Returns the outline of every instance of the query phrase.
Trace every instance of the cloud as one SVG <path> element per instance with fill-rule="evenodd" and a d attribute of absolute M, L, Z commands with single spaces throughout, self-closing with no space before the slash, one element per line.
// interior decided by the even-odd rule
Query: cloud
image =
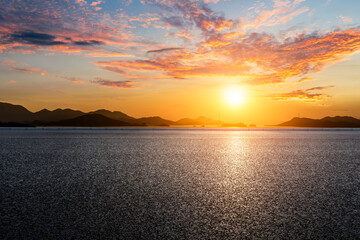
<path fill-rule="evenodd" d="M 123 58 L 128 57 L 134 57 L 134 55 L 125 53 L 111 52 L 93 52 L 91 53 L 87 53 L 86 56 L 91 57 L 97 58 L 98 57 L 125 57 Z"/>
<path fill-rule="evenodd" d="M 73 77 L 58 76 L 56 77 L 63 79 L 68 80 L 75 83 L 83 83 L 86 81 L 84 80 L 79 78 Z"/>
<path fill-rule="evenodd" d="M 103 69 L 105 69 L 105 70 L 113 72 L 119 74 L 123 74 L 127 73 L 123 70 L 116 67 L 106 66 L 104 66 Z"/>
<path fill-rule="evenodd" d="M 309 8 L 304 6 L 299 8 L 300 3 L 304 1 L 300 0 L 296 0 L 292 1 L 288 0 L 273 0 L 274 4 L 272 10 L 262 10 L 262 4 L 260 7 L 254 8 L 258 16 L 255 19 L 249 20 L 242 18 L 243 22 L 240 26 L 240 28 L 245 29 L 250 27 L 257 28 L 261 26 L 273 26 L 286 23 L 291 20 L 295 17 L 310 10 Z"/>
<path fill-rule="evenodd" d="M 208 4 L 209 3 L 214 3 L 215 4 L 219 2 L 221 0 L 204 0 L 204 2 Z"/>
<path fill-rule="evenodd" d="M 339 17 L 338 15 L 339 20 L 340 18 L 344 24 L 350 23 L 354 20 L 352 18 L 345 16 L 340 15 Z"/>
<path fill-rule="evenodd" d="M 360 29 L 356 28 L 345 30 L 330 31 L 326 33 L 294 34 L 290 37 L 279 39 L 273 34 L 252 32 L 239 32 L 233 27 L 237 22 L 225 19 L 222 15 L 214 12 L 203 2 L 186 0 L 181 2 L 173 0 L 144 0 L 144 2 L 157 6 L 167 14 L 162 17 L 163 21 L 173 27 L 178 28 L 179 32 L 189 32 L 193 25 L 202 32 L 202 41 L 196 43 L 197 48 L 184 48 L 180 51 L 176 48 L 165 48 L 157 50 L 150 50 L 146 53 L 167 53 L 149 55 L 150 59 L 107 61 L 95 62 L 95 64 L 103 67 L 103 69 L 121 74 L 125 74 L 129 72 L 145 72 L 159 76 L 164 75 L 171 78 L 182 79 L 195 76 L 202 77 L 208 77 L 229 76 L 242 78 L 247 84 L 259 84 L 280 83 L 295 77 L 303 78 L 299 82 L 305 81 L 304 75 L 311 73 L 315 73 L 322 70 L 326 66 L 357 52 L 360 48 Z M 303 0 L 276 0 L 272 11 L 260 11 L 258 20 L 253 23 L 254 26 L 260 24 L 269 26 L 286 22 L 295 16 L 307 11 L 307 7 L 299 7 Z M 175 34 L 168 34 L 168 36 L 175 36 Z"/>
<path fill-rule="evenodd" d="M 100 0 L 99 1 L 95 1 L 90 4 L 90 6 L 96 6 L 102 3 L 102 1 Z"/>
<path fill-rule="evenodd" d="M 87 41 L 74 41 L 73 43 L 74 45 L 87 46 L 100 45 L 104 44 L 104 42 L 95 40 L 89 40 Z"/>
<path fill-rule="evenodd" d="M 49 46 L 64 45 L 87 46 L 102 45 L 105 43 L 104 42 L 96 40 L 71 41 L 71 38 L 67 37 L 60 41 L 59 38 L 53 35 L 43 33 L 28 31 L 24 31 L 22 32 L 18 32 L 3 36 L 1 41 L 0 42 L 1 43 L 22 43 L 27 45 L 42 46 Z"/>
<path fill-rule="evenodd" d="M 256 6 L 251 12 L 257 14 L 248 21 L 227 19 L 222 13 L 213 11 L 207 3 L 218 1 L 186 0 L 141 0 L 142 3 L 158 7 L 157 11 L 130 16 L 123 9 L 116 12 L 96 12 L 95 8 L 107 2 L 95 0 L 91 1 L 77 0 L 77 4 L 67 0 L 53 0 L 49 5 L 40 0 L 34 0 L 21 4 L 6 4 L 0 0 L 0 52 L 11 53 L 17 51 L 25 53 L 44 51 L 48 54 L 59 52 L 71 54 L 81 54 L 86 57 L 123 57 L 132 59 L 108 59 L 109 61 L 98 61 L 93 63 L 104 70 L 123 75 L 128 79 L 182 79 L 196 77 L 220 77 L 225 76 L 236 77 L 249 84 L 263 84 L 280 83 L 295 78 L 302 82 L 310 79 L 304 76 L 321 71 L 324 67 L 344 59 L 360 50 L 360 28 L 344 29 L 309 33 L 305 31 L 300 34 L 287 32 L 281 36 L 263 32 L 257 32 L 259 26 L 272 26 L 286 22 L 309 10 L 303 4 L 304 0 L 275 0 L 269 10 Z M 165 32 L 166 44 L 159 42 L 157 33 L 155 40 L 134 34 L 141 32 L 137 27 L 152 27 L 161 33 Z M 11 70 L 22 71 L 31 71 L 30 67 L 14 65 Z M 180 46 L 178 37 L 184 40 L 184 48 L 163 46 Z M 124 0 L 117 2 L 123 4 Z"/>
<path fill-rule="evenodd" d="M 48 34 L 40 33 L 29 31 L 26 31 L 22 32 L 17 32 L 9 35 L 7 41 L 11 42 L 26 43 L 24 44 L 35 45 L 46 46 L 59 45 L 66 44 L 65 42 L 61 41 L 57 41 L 55 36 Z"/>
<path fill-rule="evenodd" d="M 84 0 L 75 0 L 75 2 L 81 5 L 81 6 L 86 4 L 88 3 Z"/>
<path fill-rule="evenodd" d="M 136 83 L 132 81 L 113 81 L 100 78 L 94 78 L 96 79 L 90 82 L 92 83 L 99 84 L 99 85 L 112 88 L 130 89 L 137 88 L 132 84 Z"/>
<path fill-rule="evenodd" d="M 311 88 L 304 90 L 306 91 L 321 90 L 322 90 L 334 87 L 334 85 L 329 85 L 331 86 L 324 86 Z"/>
<path fill-rule="evenodd" d="M 313 78 L 305 77 L 302 78 L 297 81 L 299 83 L 307 81 L 314 80 Z"/>
<path fill-rule="evenodd" d="M 180 28 L 181 30 L 186 29 L 190 29 L 194 25 L 202 31 L 203 35 L 208 37 L 220 31 L 231 27 L 234 23 L 234 21 L 225 19 L 225 17 L 220 14 L 216 13 L 210 9 L 206 3 L 199 1 L 185 0 L 181 1 L 171 0 L 144 0 L 147 4 L 151 4 L 156 6 L 162 9 L 166 13 L 172 13 L 176 16 L 169 16 L 171 17 L 164 16 L 163 19 L 164 22 L 174 27 Z"/>
<path fill-rule="evenodd" d="M 311 91 L 318 90 L 322 90 L 330 88 L 335 86 L 324 86 L 322 87 L 316 87 L 304 90 L 296 90 L 286 93 L 282 93 L 274 94 L 267 96 L 275 100 L 299 100 L 307 102 L 312 102 L 312 103 L 324 100 L 330 97 L 329 95 L 320 93 L 311 93 Z"/>
<path fill-rule="evenodd" d="M 165 17 L 163 20 L 168 24 L 171 26 L 176 27 L 182 28 L 185 27 L 186 23 L 183 18 L 184 17 L 176 16 L 173 16 L 169 17 Z"/>
<path fill-rule="evenodd" d="M 73 1 L 63 0 L 55 0 L 48 4 L 38 0 L 34 0 L 18 3 L 10 3 L 6 1 L 0 1 L 0 52 L 12 53 L 15 52 L 31 52 L 46 51 L 72 53 L 80 53 L 88 51 L 97 51 L 104 50 L 109 46 L 133 46 L 142 44 L 133 42 L 135 39 L 132 32 L 127 30 L 129 23 L 128 16 L 119 14 L 110 15 L 97 12 L 95 7 L 83 0 L 78 0 L 76 5 Z M 31 47 L 31 50 L 24 50 L 24 47 Z"/>
<path fill-rule="evenodd" d="M 113 71 L 116 69 L 120 71 L 129 70 L 147 72 L 157 72 L 159 75 L 164 73 L 169 77 L 182 79 L 193 76 L 229 76 L 240 77 L 250 84 L 260 84 L 279 83 L 295 77 L 302 77 L 307 74 L 319 72 L 326 66 L 335 62 L 343 59 L 347 56 L 355 53 L 360 50 L 360 29 L 349 29 L 347 30 L 330 32 L 322 34 L 317 33 L 296 35 L 294 38 L 288 38 L 282 41 L 277 40 L 273 35 L 262 33 L 254 33 L 244 36 L 239 35 L 230 41 L 224 37 L 226 35 L 220 35 L 216 38 L 204 41 L 200 47 L 194 51 L 185 50 L 183 51 L 170 51 L 167 55 L 156 56 L 151 59 L 107 61 L 95 62 L 96 65 L 105 66 Z"/>
<path fill-rule="evenodd" d="M 46 71 L 38 68 L 29 68 L 27 67 L 28 65 L 24 63 L 19 63 L 13 60 L 7 59 L 1 61 L 0 64 L 7 67 L 10 70 L 12 70 L 25 73 L 30 73 L 30 74 L 34 73 L 38 73 L 43 76 L 47 74 Z"/>
<path fill-rule="evenodd" d="M 178 50 L 182 50 L 185 48 L 163 48 L 161 49 L 155 50 L 151 50 L 147 51 L 148 55 L 150 53 L 160 53 L 174 51 Z"/>

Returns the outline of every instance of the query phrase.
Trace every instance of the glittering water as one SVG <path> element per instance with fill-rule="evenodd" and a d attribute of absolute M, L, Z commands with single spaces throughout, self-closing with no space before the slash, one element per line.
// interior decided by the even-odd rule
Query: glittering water
<path fill-rule="evenodd" d="M 16 239 L 68 239 L 72 238 L 103 239 L 313 239 L 360 239 L 360 131 L 212 131 L 162 130 L 41 130 L 0 130 L 1 190 L 1 238 Z"/>

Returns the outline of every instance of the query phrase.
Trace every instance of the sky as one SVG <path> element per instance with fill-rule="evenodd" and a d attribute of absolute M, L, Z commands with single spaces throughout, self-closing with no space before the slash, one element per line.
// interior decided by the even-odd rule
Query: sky
<path fill-rule="evenodd" d="M 229 122 L 238 122 L 261 125 L 281 123 L 295 117 L 321 118 L 327 116 L 353 116 L 360 119 L 360 0 L 253 0 L 72 0 L 1 0 L 0 5 L 0 101 L 23 105 L 31 111 L 38 111 L 42 109 L 70 108 L 85 111 L 100 109 L 117 110 L 135 117 L 156 116 L 176 120 L 186 117 L 194 118 L 205 116 Z M 243 100 L 241 104 L 229 104 L 224 96 L 228 88 L 235 89 L 240 88 Z"/>

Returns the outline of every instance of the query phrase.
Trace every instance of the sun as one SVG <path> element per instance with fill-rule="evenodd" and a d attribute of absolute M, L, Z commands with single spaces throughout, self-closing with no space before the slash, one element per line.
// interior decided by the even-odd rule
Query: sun
<path fill-rule="evenodd" d="M 246 93 L 244 89 L 242 87 L 238 86 L 229 86 L 224 89 L 223 94 L 224 100 L 227 105 L 232 106 L 238 106 L 242 104 L 246 101 Z"/>

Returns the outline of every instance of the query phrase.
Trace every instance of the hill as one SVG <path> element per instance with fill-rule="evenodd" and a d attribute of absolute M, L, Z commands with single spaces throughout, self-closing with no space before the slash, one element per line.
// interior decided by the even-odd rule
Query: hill
<path fill-rule="evenodd" d="M 53 121 L 57 121 L 74 118 L 86 114 L 86 113 L 80 111 L 69 109 L 57 109 L 53 111 L 50 111 L 46 109 L 43 109 L 39 111 L 34 113 L 28 110 L 24 107 L 20 105 L 15 105 L 8 103 L 0 103 L 0 122 L 10 122 L 27 123 L 37 121 L 46 122 Z"/>
<path fill-rule="evenodd" d="M 15 105 L 7 103 L 4 103 L 0 102 L 0 121 L 3 122 L 22 122 L 35 120 L 33 118 L 33 113 L 28 110 L 24 107 L 20 105 Z"/>
<path fill-rule="evenodd" d="M 89 112 L 89 114 L 100 114 L 106 117 L 114 119 L 123 121 L 132 122 L 136 121 L 136 118 L 129 116 L 126 114 L 119 111 L 111 111 L 104 109 L 100 109 L 95 111 Z"/>
<path fill-rule="evenodd" d="M 301 118 L 296 117 L 292 119 L 289 121 L 282 123 L 276 126 L 302 127 L 309 127 L 330 128 L 359 128 L 360 126 L 360 120 L 352 117 L 346 116 L 338 116 L 334 117 L 326 117 L 321 119 Z"/>
<path fill-rule="evenodd" d="M 326 121 L 337 122 L 344 122 L 351 123 L 360 124 L 360 119 L 357 119 L 353 117 L 347 116 L 339 116 L 331 117 L 327 116 L 329 117 L 325 117 L 320 120 Z"/>
<path fill-rule="evenodd" d="M 122 121 L 109 118 L 104 116 L 100 114 L 87 114 L 71 119 L 70 119 L 54 122 L 42 123 L 46 126 L 57 126 L 78 127 L 109 127 L 128 126 L 141 126 L 138 124 L 134 124 Z"/>
<path fill-rule="evenodd" d="M 177 125 L 177 123 L 173 121 L 164 119 L 160 117 L 156 116 L 152 116 L 154 117 L 145 117 L 137 119 L 136 120 L 137 123 L 140 124 L 145 124 L 149 126 L 164 126 Z"/>
<path fill-rule="evenodd" d="M 33 116 L 34 121 L 47 121 L 45 122 L 52 121 L 59 121 L 73 118 L 85 115 L 85 113 L 80 111 L 69 109 L 57 109 L 53 111 L 50 111 L 46 109 L 44 109 L 40 111 L 34 113 Z"/>
<path fill-rule="evenodd" d="M 223 122 L 218 120 L 210 119 L 212 118 L 207 118 L 203 116 L 201 116 L 196 119 L 184 118 L 177 121 L 175 122 L 179 125 L 221 125 L 225 123 Z"/>
<path fill-rule="evenodd" d="M 105 109 L 101 109 L 87 113 L 81 111 L 69 109 L 57 109 L 53 111 L 43 109 L 34 113 L 19 105 L 15 105 L 8 103 L 0 103 L 0 122 L 9 122 L 27 124 L 38 126 L 147 126 L 145 125 L 154 126 L 164 126 L 177 125 L 176 122 L 162 118 L 158 116 L 150 117 L 145 117 L 137 119 L 119 111 L 110 111 Z M 103 116 L 106 118 L 97 117 L 90 115 L 98 115 Z M 105 123 L 100 123 L 102 119 Z"/>

